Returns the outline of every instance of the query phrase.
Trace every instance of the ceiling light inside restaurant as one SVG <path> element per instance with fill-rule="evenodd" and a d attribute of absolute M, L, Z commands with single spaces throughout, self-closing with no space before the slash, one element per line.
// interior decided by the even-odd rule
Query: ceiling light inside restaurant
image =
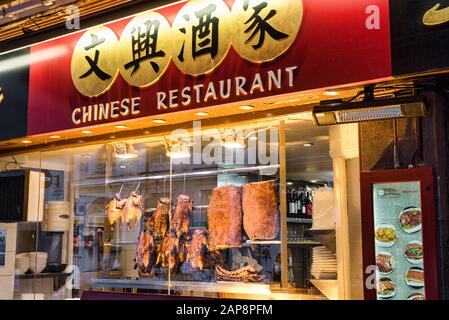
<path fill-rule="evenodd" d="M 207 112 L 196 112 L 195 115 L 200 117 L 204 117 L 209 116 L 209 113 Z"/>
<path fill-rule="evenodd" d="M 22 140 L 21 143 L 26 144 L 32 144 L 32 141 L 28 140 Z"/>
<path fill-rule="evenodd" d="M 314 107 L 313 114 L 313 119 L 316 125 L 323 126 L 354 123 L 370 121 L 388 120 L 415 117 L 424 117 L 427 113 L 424 98 L 415 96 L 411 97 L 358 102 L 354 103 L 343 103 L 343 102 L 327 105 L 323 103 L 319 106 Z"/>
<path fill-rule="evenodd" d="M 84 130 L 82 131 L 81 132 L 81 133 L 86 134 L 93 134 L 93 131 L 88 130 Z"/>
<path fill-rule="evenodd" d="M 239 109 L 247 111 L 254 110 L 255 108 L 254 106 L 248 105 L 243 105 L 245 106 L 240 106 Z"/>
<path fill-rule="evenodd" d="M 222 142 L 222 146 L 228 149 L 244 149 L 246 146 L 245 141 L 245 137 L 241 135 L 239 135 L 235 130 L 231 130 L 229 131 L 225 131 L 221 132 Z"/>
<path fill-rule="evenodd" d="M 55 0 L 43 0 L 42 3 L 44 6 L 51 6 L 55 4 Z"/>
<path fill-rule="evenodd" d="M 157 119 L 153 120 L 153 123 L 159 124 L 163 124 L 167 122 L 166 120 L 162 119 Z"/>
<path fill-rule="evenodd" d="M 116 125 L 115 128 L 118 129 L 127 129 L 127 126 L 125 125 Z"/>
<path fill-rule="evenodd" d="M 62 137 L 58 135 L 52 135 L 48 137 L 51 139 L 59 139 Z"/>
<path fill-rule="evenodd" d="M 257 141 L 258 139 L 259 138 L 255 135 L 252 135 L 249 139 L 253 141 Z"/>
<path fill-rule="evenodd" d="M 328 90 L 324 92 L 323 95 L 328 96 L 336 96 L 340 95 L 340 92 L 335 90 Z"/>
<path fill-rule="evenodd" d="M 306 147 L 310 147 L 314 146 L 314 143 L 304 143 L 303 146 Z"/>
<path fill-rule="evenodd" d="M 115 158 L 123 160 L 137 158 L 138 156 L 138 151 L 136 151 L 132 145 L 132 144 L 124 142 L 117 142 L 112 144 L 114 148 L 114 156 Z"/>
<path fill-rule="evenodd" d="M 186 142 L 180 137 L 171 141 L 168 141 L 164 136 L 164 142 L 166 149 L 166 155 L 172 159 L 181 159 L 190 158 L 191 154 L 189 148 L 189 144 Z"/>

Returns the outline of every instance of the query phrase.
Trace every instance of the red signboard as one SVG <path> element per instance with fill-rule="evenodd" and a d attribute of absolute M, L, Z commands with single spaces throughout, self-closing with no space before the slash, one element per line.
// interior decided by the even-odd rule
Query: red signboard
<path fill-rule="evenodd" d="M 192 75 L 182 72 L 180 67 L 172 59 L 158 80 L 145 87 L 132 86 L 119 72 L 105 92 L 95 97 L 89 97 L 81 93 L 72 78 L 71 65 L 77 44 L 87 31 L 80 32 L 32 46 L 31 53 L 28 134 L 34 135 L 150 116 L 283 94 L 387 78 L 391 77 L 389 11 L 388 0 L 335 1 L 331 0 L 302 0 L 302 20 L 296 37 L 287 50 L 271 61 L 259 63 L 244 59 L 232 45 L 219 65 L 206 74 Z M 184 2 L 156 10 L 173 26 L 179 13 L 188 2 Z M 127 18 L 106 25 L 120 39 L 132 18 Z M 256 21 L 269 23 L 275 14 L 282 14 L 275 10 L 264 15 L 254 6 L 251 10 L 260 13 L 261 20 Z M 282 38 L 281 29 L 278 34 L 266 33 L 265 38 Z M 236 0 L 226 0 L 230 13 Z M 90 58 L 91 66 L 99 61 L 91 54 Z M 250 0 L 251 5 L 258 2 L 262 5 L 267 1 Z M 92 75 L 92 71 L 85 68 L 86 74 Z M 173 52 L 173 59 L 179 57 Z M 222 0 L 210 0 L 215 3 Z M 177 52 L 182 48 L 174 48 Z"/>

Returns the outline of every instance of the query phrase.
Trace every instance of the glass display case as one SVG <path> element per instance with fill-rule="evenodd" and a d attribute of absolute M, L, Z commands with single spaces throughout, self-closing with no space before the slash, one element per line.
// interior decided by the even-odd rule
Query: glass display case
<path fill-rule="evenodd" d="M 78 298 L 84 291 L 93 290 L 229 298 L 276 298 L 276 294 L 290 292 L 293 299 L 326 298 L 312 283 L 327 274 L 327 279 L 336 279 L 336 270 L 327 272 L 313 267 L 314 250 L 326 248 L 318 237 L 312 233 L 314 196 L 319 189 L 332 189 L 332 161 L 329 155 L 329 129 L 314 127 L 312 121 L 300 121 L 247 123 L 218 129 L 180 130 L 168 134 L 101 144 L 83 145 L 77 148 L 53 150 L 17 156 L 21 168 L 38 168 L 46 175 L 44 214 L 42 221 L 32 224 L 19 222 L 17 255 L 30 252 L 36 263 L 42 258 L 53 273 L 45 273 L 33 267 L 15 280 L 32 279 L 35 286 L 37 278 L 51 277 L 53 286 L 44 298 L 57 298 L 56 291 L 64 298 Z M 27 292 L 41 293 L 41 287 L 23 290 L 24 285 L 16 280 L 16 298 Z"/>

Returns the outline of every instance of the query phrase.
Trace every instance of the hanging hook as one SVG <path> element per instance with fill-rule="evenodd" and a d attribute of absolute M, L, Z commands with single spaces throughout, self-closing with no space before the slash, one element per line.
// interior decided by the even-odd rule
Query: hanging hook
<path fill-rule="evenodd" d="M 118 195 L 122 195 L 121 194 L 123 190 L 124 185 L 122 182 L 121 186 L 120 191 L 119 189 Z"/>
<path fill-rule="evenodd" d="M 141 185 L 141 183 L 139 182 L 137 187 L 134 192 L 135 192 L 136 194 L 139 189 Z"/>
<path fill-rule="evenodd" d="M 183 192 L 185 195 L 186 191 L 186 175 L 184 174 L 183 188 Z"/>

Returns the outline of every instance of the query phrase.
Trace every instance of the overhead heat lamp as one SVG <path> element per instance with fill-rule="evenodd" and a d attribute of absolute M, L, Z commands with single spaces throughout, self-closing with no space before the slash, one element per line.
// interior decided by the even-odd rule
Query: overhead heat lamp
<path fill-rule="evenodd" d="M 403 118 L 424 117 L 427 115 L 427 110 L 424 97 L 418 96 L 412 96 L 400 98 L 375 100 L 371 100 L 360 102 L 350 103 L 346 103 L 339 100 L 327 102 L 322 102 L 320 106 L 315 106 L 313 110 L 313 119 L 315 124 L 319 126 L 326 126 L 333 125 L 354 123 L 371 121 L 401 119 Z"/>

